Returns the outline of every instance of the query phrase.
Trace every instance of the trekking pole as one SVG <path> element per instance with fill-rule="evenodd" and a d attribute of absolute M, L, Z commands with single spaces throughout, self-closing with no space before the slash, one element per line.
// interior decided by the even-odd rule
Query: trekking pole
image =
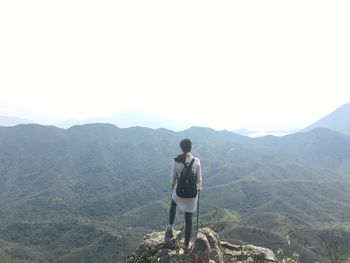
<path fill-rule="evenodd" d="M 197 226 L 196 237 L 198 233 L 199 224 L 198 221 L 199 223 L 199 202 L 200 192 L 198 192 L 197 207 Z"/>

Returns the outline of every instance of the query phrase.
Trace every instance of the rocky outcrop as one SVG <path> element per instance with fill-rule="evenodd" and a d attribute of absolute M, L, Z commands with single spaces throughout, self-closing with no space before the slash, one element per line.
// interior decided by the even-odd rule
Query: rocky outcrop
<path fill-rule="evenodd" d="M 186 254 L 182 248 L 183 238 L 180 231 L 175 231 L 176 238 L 171 241 L 165 241 L 165 232 L 154 232 L 146 235 L 143 241 L 137 249 L 127 257 L 126 262 L 129 263 L 153 263 L 157 262 L 164 263 L 200 263 L 204 262 L 215 263 L 237 263 L 241 262 L 250 263 L 265 263 L 278 262 L 272 250 L 251 245 L 237 245 L 224 241 L 220 241 L 218 234 L 208 228 L 201 228 L 198 232 L 193 242 L 193 246 L 192 251 Z"/>

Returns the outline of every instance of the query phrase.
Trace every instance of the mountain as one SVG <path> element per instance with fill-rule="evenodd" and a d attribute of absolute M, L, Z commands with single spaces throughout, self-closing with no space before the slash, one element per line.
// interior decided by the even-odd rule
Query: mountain
<path fill-rule="evenodd" d="M 9 126 L 14 126 L 20 124 L 24 124 L 35 123 L 35 122 L 30 120 L 21 118 L 5 116 L 0 116 L 0 126 L 8 127 Z"/>
<path fill-rule="evenodd" d="M 69 120 L 62 122 L 53 124 L 56 126 L 62 128 L 67 128 L 71 127 L 75 125 L 80 125 L 94 123 L 110 123 L 122 128 L 126 128 L 130 127 L 137 126 L 147 127 L 155 129 L 160 128 L 165 128 L 177 131 L 187 129 L 190 125 L 185 121 L 179 122 L 172 120 L 153 114 L 140 111 L 128 111 L 126 112 L 122 112 L 109 115 L 104 117 L 92 118 L 84 120 Z"/>
<path fill-rule="evenodd" d="M 326 128 L 320 128 L 281 137 L 270 136 L 251 138 L 227 131 L 216 131 L 209 128 L 195 127 L 179 132 L 163 129 L 154 129 L 138 127 L 120 128 L 110 124 L 90 124 L 74 126 L 68 129 L 32 124 L 9 127 L 0 127 L 0 251 L 0 256 L 10 262 L 93 262 L 120 261 L 125 253 L 139 244 L 144 234 L 163 229 L 167 223 L 170 194 L 170 171 L 173 157 L 179 152 L 179 140 L 188 137 L 193 141 L 193 153 L 200 157 L 203 170 L 204 190 L 200 198 L 200 224 L 205 226 L 216 225 L 222 237 L 233 242 L 241 240 L 261 246 L 276 249 L 275 244 L 285 244 L 287 234 L 291 232 L 291 245 L 284 248 L 287 253 L 298 251 L 305 262 L 325 261 L 326 254 L 320 254 L 321 245 L 317 245 L 319 234 L 332 230 L 339 225 L 348 225 L 350 221 L 350 137 Z M 350 238 L 348 228 L 340 228 L 338 238 Z M 180 213 L 175 220 L 178 227 L 184 221 Z"/>
<path fill-rule="evenodd" d="M 311 130 L 315 128 L 320 127 L 328 128 L 333 130 L 344 134 L 348 136 L 350 136 L 350 103 L 348 103 L 338 108 L 332 113 L 326 116 L 312 124 L 306 128 L 305 127 L 305 131 Z"/>

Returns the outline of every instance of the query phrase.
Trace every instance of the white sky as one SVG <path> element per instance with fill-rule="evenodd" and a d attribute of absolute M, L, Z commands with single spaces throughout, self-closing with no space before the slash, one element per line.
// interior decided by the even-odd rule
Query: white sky
<path fill-rule="evenodd" d="M 209 126 L 218 129 L 248 128 L 253 129 L 285 129 L 303 127 L 329 113 L 350 100 L 350 1 L 344 1 L 188 1 L 74 1 L 0 1 L 0 115 L 14 116 L 38 120 L 55 121 L 74 118 L 79 119 L 100 116 L 122 111 L 140 110 L 161 115 L 174 120 L 184 119 L 196 125 Z"/>

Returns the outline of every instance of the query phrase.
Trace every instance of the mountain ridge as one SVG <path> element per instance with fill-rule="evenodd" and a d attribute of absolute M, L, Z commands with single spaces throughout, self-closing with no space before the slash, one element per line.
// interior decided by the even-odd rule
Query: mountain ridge
<path fill-rule="evenodd" d="M 28 119 L 15 117 L 11 116 L 0 116 L 0 126 L 11 127 L 9 126 L 14 126 L 19 124 L 23 124 L 34 123 L 34 121 Z"/>
<path fill-rule="evenodd" d="M 336 110 L 310 125 L 303 130 L 307 131 L 318 127 L 322 127 L 331 129 L 339 132 L 344 134 L 348 136 L 350 136 L 350 103 L 347 103 L 337 108 Z"/>
<path fill-rule="evenodd" d="M 67 129 L 74 126 L 97 123 L 109 123 L 121 128 L 126 128 L 138 126 L 147 127 L 154 129 L 162 129 L 162 128 L 175 131 L 175 132 L 188 130 L 196 126 L 192 126 L 188 124 L 180 123 L 180 124 L 152 114 L 135 111 L 129 112 L 122 112 L 102 117 L 92 118 L 84 120 L 69 120 L 57 123 L 47 124 L 41 124 L 44 125 L 52 125 L 61 128 Z M 279 136 L 283 136 L 299 132 L 311 130 L 318 127 L 328 128 L 350 136 L 350 103 L 346 103 L 338 108 L 333 112 L 323 117 L 319 120 L 311 124 L 302 130 L 298 129 L 286 130 L 256 131 L 252 131 L 247 129 L 238 129 L 233 131 L 234 133 L 245 136 L 254 137 L 262 137 L 270 135 Z M 17 125 L 19 124 L 40 123 L 21 118 L 13 117 L 0 116 L 0 126 L 4 126 L 8 127 Z"/>

